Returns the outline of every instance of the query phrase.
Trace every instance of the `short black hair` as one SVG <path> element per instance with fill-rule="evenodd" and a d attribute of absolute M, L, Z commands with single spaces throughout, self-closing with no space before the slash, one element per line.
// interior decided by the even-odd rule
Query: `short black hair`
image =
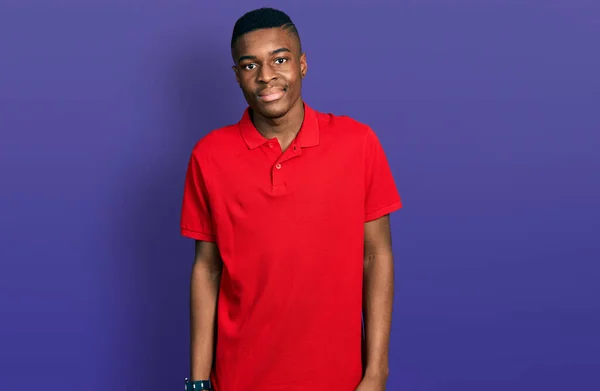
<path fill-rule="evenodd" d="M 233 50 L 235 43 L 239 37 L 245 34 L 259 29 L 274 28 L 280 27 L 297 36 L 298 40 L 300 41 L 299 33 L 295 25 L 287 14 L 283 11 L 267 7 L 263 7 L 248 12 L 238 19 L 234 26 L 231 42 L 231 47 Z"/>

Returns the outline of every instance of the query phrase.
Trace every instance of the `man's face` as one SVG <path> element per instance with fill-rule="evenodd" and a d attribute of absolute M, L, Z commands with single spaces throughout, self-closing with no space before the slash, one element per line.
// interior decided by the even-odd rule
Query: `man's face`
<path fill-rule="evenodd" d="M 282 117 L 297 103 L 301 95 L 301 84 L 307 68 L 305 54 L 301 53 L 299 41 L 296 36 L 281 28 L 268 28 L 254 31 L 239 37 L 232 51 L 235 64 L 233 68 L 236 74 L 236 78 L 250 107 L 263 117 L 273 119 Z"/>

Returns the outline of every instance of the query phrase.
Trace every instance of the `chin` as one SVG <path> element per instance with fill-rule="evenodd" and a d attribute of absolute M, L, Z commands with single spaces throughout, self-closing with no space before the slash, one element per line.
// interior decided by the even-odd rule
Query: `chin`
<path fill-rule="evenodd" d="M 291 108 L 291 107 L 283 102 L 274 102 L 270 104 L 258 104 L 256 108 L 260 115 L 266 118 L 275 119 L 283 117 Z"/>

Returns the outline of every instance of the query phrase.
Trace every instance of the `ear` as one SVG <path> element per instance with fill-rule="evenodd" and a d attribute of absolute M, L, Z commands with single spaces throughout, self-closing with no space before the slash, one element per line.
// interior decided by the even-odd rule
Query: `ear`
<path fill-rule="evenodd" d="M 307 53 L 303 52 L 300 57 L 300 66 L 301 76 L 303 79 L 306 75 L 307 69 L 307 65 L 306 54 Z"/>
<path fill-rule="evenodd" d="M 235 74 L 235 77 L 237 82 L 240 87 L 241 87 L 239 75 L 239 71 L 237 67 L 234 65 L 233 64 L 232 68 Z"/>

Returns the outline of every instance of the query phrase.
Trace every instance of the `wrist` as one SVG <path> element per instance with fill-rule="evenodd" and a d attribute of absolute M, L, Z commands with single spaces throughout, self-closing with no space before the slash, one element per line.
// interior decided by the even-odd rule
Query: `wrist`
<path fill-rule="evenodd" d="M 207 379 L 208 380 L 191 380 L 187 378 L 185 380 L 185 391 L 212 391 L 213 389 L 211 381 Z"/>

